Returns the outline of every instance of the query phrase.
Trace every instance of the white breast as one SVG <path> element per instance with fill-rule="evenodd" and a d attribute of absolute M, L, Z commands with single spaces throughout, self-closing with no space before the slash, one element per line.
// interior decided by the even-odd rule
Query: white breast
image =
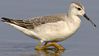
<path fill-rule="evenodd" d="M 54 39 L 55 41 L 61 41 L 69 37 L 71 35 L 76 31 L 76 29 L 79 27 L 78 25 L 72 26 L 72 24 L 69 23 L 69 24 L 66 21 L 60 21 L 55 23 L 48 23 L 41 26 L 35 28 L 34 30 L 35 33 L 37 33 L 37 35 L 39 36 L 40 39 L 42 39 L 43 41 L 53 41 Z M 77 26 L 76 28 L 75 26 Z M 75 28 L 74 27 L 75 27 Z"/>

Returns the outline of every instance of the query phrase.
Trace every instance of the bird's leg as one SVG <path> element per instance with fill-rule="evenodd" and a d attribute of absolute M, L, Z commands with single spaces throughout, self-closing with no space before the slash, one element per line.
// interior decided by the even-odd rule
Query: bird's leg
<path fill-rule="evenodd" d="M 51 43 L 47 42 L 46 42 L 42 45 L 41 41 L 35 48 L 37 50 L 46 50 L 47 48 L 52 46 L 59 50 L 65 50 L 65 48 L 60 45 L 56 42 L 49 42 Z"/>
<path fill-rule="evenodd" d="M 45 45 L 47 46 L 44 47 L 49 47 L 53 46 L 59 50 L 64 50 L 65 48 L 60 45 L 56 42 L 51 42 Z"/>
<path fill-rule="evenodd" d="M 46 44 L 47 46 L 48 42 L 44 42 L 43 46 L 41 48 L 42 50 L 46 50 L 47 49 Z"/>
<path fill-rule="evenodd" d="M 48 42 L 44 42 L 44 45 L 43 42 L 42 42 L 38 43 L 38 45 L 34 48 L 37 50 L 42 50 L 46 49 L 46 44 L 47 46 Z"/>
<path fill-rule="evenodd" d="M 45 46 L 50 42 L 45 42 L 44 45 Z"/>
<path fill-rule="evenodd" d="M 40 50 L 42 45 L 42 43 L 40 41 L 35 48 L 36 50 Z"/>

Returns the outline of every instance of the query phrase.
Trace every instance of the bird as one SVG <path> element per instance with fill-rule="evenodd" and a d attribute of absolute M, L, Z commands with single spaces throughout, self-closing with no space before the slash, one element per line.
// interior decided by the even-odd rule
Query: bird
<path fill-rule="evenodd" d="M 95 28 L 96 26 L 96 25 L 87 15 L 85 11 L 85 9 L 83 5 L 81 3 L 77 2 L 71 2 L 69 6 L 68 12 L 66 14 L 58 15 L 54 15 L 42 16 L 38 16 L 27 19 L 14 19 L 5 17 L 1 17 L 2 20 L 1 21 L 11 26 L 12 26 L 18 30 L 22 32 L 26 35 L 30 37 L 39 41 L 38 45 L 34 48 L 39 50 L 44 49 L 47 47 L 53 46 L 58 49 L 65 49 L 64 47 L 57 43 L 63 41 L 69 38 L 75 33 L 76 33 L 76 31 L 80 28 L 81 22 L 80 16 L 82 16 L 86 18 L 90 23 L 91 21 L 91 23 Z"/>

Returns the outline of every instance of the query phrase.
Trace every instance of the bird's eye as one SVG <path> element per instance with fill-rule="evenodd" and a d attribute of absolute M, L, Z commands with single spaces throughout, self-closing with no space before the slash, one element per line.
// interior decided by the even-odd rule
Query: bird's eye
<path fill-rule="evenodd" d="M 79 10 L 81 10 L 81 8 L 76 8 Z"/>

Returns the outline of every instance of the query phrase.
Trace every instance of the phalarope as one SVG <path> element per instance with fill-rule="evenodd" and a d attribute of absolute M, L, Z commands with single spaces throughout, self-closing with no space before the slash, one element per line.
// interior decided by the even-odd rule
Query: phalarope
<path fill-rule="evenodd" d="M 41 45 L 39 45 L 35 48 L 38 49 L 43 49 L 46 45 L 47 47 L 50 46 L 54 46 L 59 49 L 63 49 L 63 47 L 56 43 L 62 41 L 68 38 L 72 35 L 79 29 L 81 20 L 80 20 L 79 16 L 84 16 L 87 20 L 91 22 L 94 27 L 96 27 L 96 26 L 87 16 L 85 12 L 84 6 L 81 4 L 76 2 L 72 2 L 70 5 L 69 9 L 67 14 L 61 15 L 56 15 L 46 16 L 34 17 L 30 19 L 23 20 L 17 19 L 11 19 L 4 17 L 1 18 L 3 22 L 12 26 L 24 33 L 29 36 L 35 39 L 40 40 Z M 42 43 L 45 42 L 45 43 L 42 47 Z"/>

